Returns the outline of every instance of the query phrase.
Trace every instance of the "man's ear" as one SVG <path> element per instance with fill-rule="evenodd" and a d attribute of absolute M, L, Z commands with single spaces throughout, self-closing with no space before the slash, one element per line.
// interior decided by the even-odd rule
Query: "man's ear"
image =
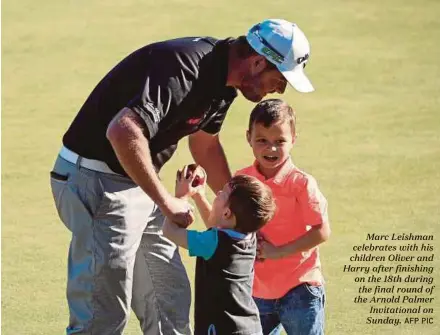
<path fill-rule="evenodd" d="M 261 55 L 258 54 L 258 55 L 253 56 L 252 63 L 252 72 L 254 75 L 260 73 L 264 71 L 267 65 L 267 61 L 265 57 Z"/>

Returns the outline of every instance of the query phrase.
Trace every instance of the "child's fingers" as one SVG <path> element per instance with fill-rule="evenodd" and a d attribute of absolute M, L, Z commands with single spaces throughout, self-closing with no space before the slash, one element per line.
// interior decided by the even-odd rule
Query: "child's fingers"
<path fill-rule="evenodd" d="M 181 178 L 181 172 L 182 174 L 181 170 L 177 170 L 176 177 L 176 181 L 179 181 Z"/>
<path fill-rule="evenodd" d="M 195 174 L 197 173 L 191 173 L 187 179 L 190 183 L 191 186 L 196 177 L 199 177 Z"/>
<path fill-rule="evenodd" d="M 197 165 L 197 169 L 201 169 L 199 170 L 201 171 L 204 178 L 206 178 L 207 175 L 205 170 L 201 165 Z"/>
<path fill-rule="evenodd" d="M 257 250 L 256 259 L 259 261 L 264 261 L 264 259 L 265 259 L 263 254 L 262 253 L 262 252 Z"/>
<path fill-rule="evenodd" d="M 187 176 L 188 170 L 188 165 L 185 165 L 182 172 L 182 175 L 184 179 L 188 179 L 188 174 Z"/>
<path fill-rule="evenodd" d="M 199 186 L 194 187 L 195 192 L 200 192 L 204 190 L 205 189 L 205 185 L 203 183 L 201 184 L 197 185 Z"/>
<path fill-rule="evenodd" d="M 261 231 L 258 231 L 257 234 L 257 240 L 260 241 L 267 241 L 264 235 Z"/>

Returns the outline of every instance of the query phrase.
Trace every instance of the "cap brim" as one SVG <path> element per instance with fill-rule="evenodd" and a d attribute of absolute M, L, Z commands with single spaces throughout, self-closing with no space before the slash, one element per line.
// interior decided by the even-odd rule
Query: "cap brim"
<path fill-rule="evenodd" d="M 296 66 L 295 68 L 291 70 L 287 70 L 279 69 L 280 71 L 287 80 L 291 86 L 299 92 L 303 93 L 307 93 L 312 92 L 315 90 L 313 86 L 310 81 L 305 74 L 302 66 Z"/>

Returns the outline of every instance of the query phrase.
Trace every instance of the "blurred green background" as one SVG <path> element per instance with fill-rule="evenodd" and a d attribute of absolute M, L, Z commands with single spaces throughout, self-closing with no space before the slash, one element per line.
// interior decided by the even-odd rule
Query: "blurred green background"
<path fill-rule="evenodd" d="M 312 53 L 307 71 L 316 88 L 314 94 L 300 95 L 291 89 L 283 97 L 297 109 L 299 134 L 292 154 L 297 165 L 315 176 L 328 200 L 332 227 L 332 237 L 321 249 L 321 258 L 327 283 L 326 334 L 440 334 L 440 285 L 434 293 L 435 324 L 427 326 L 365 325 L 369 307 L 352 303 L 358 287 L 353 281 L 354 275 L 341 271 L 352 253 L 352 245 L 364 243 L 367 233 L 390 233 L 409 232 L 435 235 L 435 260 L 431 265 L 439 267 L 440 171 L 440 38 L 440 0 L 306 1 L 220 1 L 206 0 L 134 1 L 110 1 L 96 0 L 56 1 L 2 0 L 2 300 L 2 334 L 62 334 L 69 318 L 65 298 L 66 262 L 70 234 L 57 218 L 49 187 L 49 173 L 61 144 L 61 137 L 92 89 L 109 69 L 130 52 L 150 42 L 181 36 L 208 35 L 220 38 L 243 35 L 251 25 L 265 18 L 284 18 L 298 23 L 311 41 Z M 221 137 L 233 171 L 250 163 L 253 159 L 244 137 L 251 105 L 240 96 L 230 109 Z M 176 169 L 191 160 L 187 150 L 186 141 L 182 141 L 176 155 L 160 174 L 171 190 Z M 125 334 L 141 334 L 133 314 Z M 193 276 L 194 260 L 184 257 L 189 274 Z M 440 277 L 437 268 L 433 274 L 438 285 Z"/>

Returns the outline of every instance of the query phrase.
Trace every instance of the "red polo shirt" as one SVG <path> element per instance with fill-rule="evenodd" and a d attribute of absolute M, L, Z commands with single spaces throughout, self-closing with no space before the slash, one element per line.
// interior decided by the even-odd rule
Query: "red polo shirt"
<path fill-rule="evenodd" d="M 314 178 L 310 175 L 296 168 L 289 158 L 274 178 L 267 179 L 257 170 L 256 164 L 240 170 L 235 174 L 243 174 L 256 177 L 271 188 L 277 205 L 277 210 L 272 220 L 262 228 L 261 232 L 268 241 L 276 246 L 284 245 L 301 237 L 313 226 L 328 223 L 327 201 L 320 191 Z M 255 262 L 255 274 L 253 292 L 254 297 L 268 299 L 276 299 L 282 297 L 293 288 L 303 283 L 308 283 L 314 285 L 323 285 L 318 246 L 308 251 L 298 253 L 279 259 L 268 259 Z"/>

